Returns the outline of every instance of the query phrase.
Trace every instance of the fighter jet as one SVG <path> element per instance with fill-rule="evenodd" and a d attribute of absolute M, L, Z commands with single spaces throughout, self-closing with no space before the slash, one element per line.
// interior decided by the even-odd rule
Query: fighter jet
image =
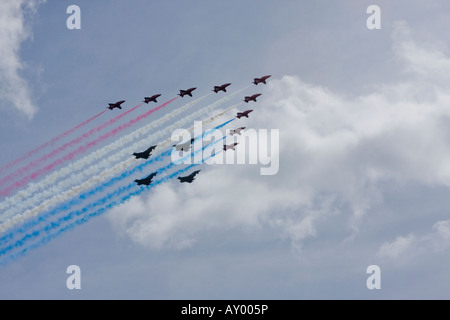
<path fill-rule="evenodd" d="M 108 109 L 113 110 L 115 108 L 123 109 L 121 108 L 121 104 L 125 102 L 125 100 L 120 100 L 122 101 L 119 101 L 115 103 L 109 103 L 109 107 L 106 108 L 110 108 Z"/>
<path fill-rule="evenodd" d="M 243 112 L 238 112 L 236 117 L 239 119 L 242 117 L 247 117 L 248 119 L 248 114 L 254 110 L 247 110 Z"/>
<path fill-rule="evenodd" d="M 193 91 L 197 88 L 189 88 L 191 89 L 184 90 L 180 90 L 180 94 L 177 95 L 180 95 L 182 97 L 185 95 L 190 95 L 188 96 L 192 97 L 192 91 Z"/>
<path fill-rule="evenodd" d="M 148 149 L 142 152 L 137 153 L 133 153 L 136 159 L 142 158 L 144 159 L 148 159 L 151 154 L 151 153 L 156 147 L 156 145 L 149 147 Z"/>
<path fill-rule="evenodd" d="M 257 102 L 256 98 L 262 94 L 255 94 L 251 96 L 246 96 L 243 101 L 245 101 L 247 104 L 250 100 L 251 101 Z"/>
<path fill-rule="evenodd" d="M 155 95 L 154 95 L 150 97 L 145 97 L 143 102 L 145 102 L 147 104 L 152 101 L 156 103 L 157 103 L 157 100 L 156 100 L 160 95 L 161 97 L 161 94 L 157 94 Z"/>
<path fill-rule="evenodd" d="M 192 138 L 191 137 L 190 141 L 188 141 L 182 144 L 177 145 L 173 145 L 177 151 L 185 151 L 189 150 L 189 149 L 191 145 L 194 141 L 196 139 Z"/>
<path fill-rule="evenodd" d="M 241 127 L 234 130 L 230 130 L 230 134 L 232 135 L 237 134 L 241 135 L 241 131 L 245 129 L 247 127 Z"/>
<path fill-rule="evenodd" d="M 227 88 L 230 84 L 231 86 L 231 83 L 228 83 L 224 84 L 220 86 L 214 86 L 214 89 L 211 91 L 215 91 L 213 92 L 218 93 L 220 91 L 226 92 L 226 86 Z"/>
<path fill-rule="evenodd" d="M 267 75 L 265 76 L 264 76 L 260 78 L 254 78 L 253 84 L 254 83 L 256 85 L 258 85 L 258 83 L 262 83 L 266 84 L 266 80 L 270 77 L 271 77 L 271 75 Z"/>
<path fill-rule="evenodd" d="M 198 170 L 193 172 L 189 175 L 184 177 L 178 177 L 178 178 L 182 184 L 184 182 L 192 183 L 195 178 L 195 176 L 202 170 Z"/>
<path fill-rule="evenodd" d="M 157 172 L 153 172 L 155 173 L 152 173 L 148 176 L 145 178 L 141 179 L 137 179 L 134 181 L 138 184 L 136 185 L 147 185 L 147 186 L 151 184 L 153 177 L 156 176 Z"/>
<path fill-rule="evenodd" d="M 233 143 L 229 145 L 224 144 L 226 145 L 223 146 L 223 150 L 226 151 L 229 149 L 235 150 L 235 146 L 239 144 L 237 143 Z"/>

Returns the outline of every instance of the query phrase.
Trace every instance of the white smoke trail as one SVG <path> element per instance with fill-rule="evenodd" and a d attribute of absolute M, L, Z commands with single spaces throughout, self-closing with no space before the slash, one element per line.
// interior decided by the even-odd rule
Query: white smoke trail
<path fill-rule="evenodd" d="M 86 178 L 91 176 L 100 169 L 105 168 L 105 156 L 112 151 L 120 148 L 168 121 L 185 111 L 205 98 L 209 94 L 195 100 L 151 123 L 121 138 L 73 163 L 71 163 L 65 167 L 54 172 L 38 183 L 29 184 L 28 188 L 6 199 L 0 203 L 0 210 L 4 210 L 12 206 L 12 208 L 4 212 L 0 217 L 0 221 L 4 221 L 13 215 L 35 205 L 38 202 L 49 197 L 57 192 L 70 186 L 76 184 L 83 182 Z M 177 122 L 178 126 L 182 126 L 184 122 L 192 121 L 192 118 L 214 109 L 228 101 L 236 95 L 249 87 L 248 86 L 239 90 L 196 112 L 189 117 Z M 127 148 L 121 150 L 111 157 L 117 159 L 130 154 L 144 145 L 148 144 L 147 137 Z M 83 171 L 81 174 L 74 175 L 76 171 L 80 170 L 85 166 L 99 159 L 103 159 L 100 164 L 96 164 Z M 72 175 L 68 178 L 55 186 L 56 179 L 60 179 L 68 175 Z M 31 197 L 34 193 L 42 190 L 42 192 Z M 162 134 L 157 134 L 158 138 Z"/>
<path fill-rule="evenodd" d="M 67 180 L 76 180 L 81 182 L 77 185 L 66 191 L 58 190 L 54 190 L 53 197 L 46 201 L 42 201 L 40 205 L 21 213 L 17 214 L 10 218 L 0 225 L 0 232 L 3 232 L 11 228 L 18 223 L 22 223 L 31 218 L 47 210 L 52 207 L 69 200 L 82 192 L 91 188 L 107 179 L 110 179 L 131 167 L 137 160 L 132 157 L 111 167 L 115 162 L 120 161 L 120 155 L 114 155 L 105 158 L 101 163 L 91 166 L 92 170 L 86 169 L 76 177 L 76 175 Z M 193 113 L 189 116 L 178 121 L 169 127 L 155 134 L 151 134 L 147 138 L 135 143 L 131 146 L 126 148 L 127 152 L 123 154 L 129 154 L 142 142 L 148 144 L 148 139 L 166 135 L 170 135 L 172 131 L 180 127 L 183 123 L 195 120 L 196 117 L 217 107 L 217 102 Z M 231 110 L 240 104 L 236 104 L 202 122 L 208 124 Z M 157 144 L 154 151 L 155 153 L 167 146 L 173 141 L 169 138 Z M 92 176 L 93 172 L 102 168 L 109 168 L 104 170 L 96 176 Z M 86 179 L 89 175 L 91 178 L 86 181 Z M 192 131 L 193 127 L 188 130 Z"/>

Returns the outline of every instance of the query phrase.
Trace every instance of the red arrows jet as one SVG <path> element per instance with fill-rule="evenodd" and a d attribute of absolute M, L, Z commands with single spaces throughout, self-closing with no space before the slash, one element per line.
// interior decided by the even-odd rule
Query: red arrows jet
<path fill-rule="evenodd" d="M 254 78 L 253 84 L 254 83 L 256 85 L 258 85 L 258 83 L 262 83 L 266 84 L 266 80 L 270 77 L 271 77 L 271 75 L 267 75 L 265 76 L 264 76 L 260 78 Z"/>
<path fill-rule="evenodd" d="M 193 91 L 197 88 L 189 88 L 191 89 L 184 90 L 180 90 L 180 94 L 177 95 L 180 95 L 182 97 L 185 95 L 190 95 L 188 96 L 192 97 L 192 91 Z"/>
<path fill-rule="evenodd" d="M 247 110 L 243 112 L 238 112 L 236 117 L 239 119 L 242 117 L 247 117 L 248 119 L 248 114 L 254 110 Z"/>
<path fill-rule="evenodd" d="M 233 143 L 229 145 L 224 144 L 226 145 L 223 146 L 223 150 L 226 151 L 229 149 L 235 150 L 235 146 L 239 144 L 236 142 L 237 143 Z"/>
<path fill-rule="evenodd" d="M 241 131 L 245 129 L 247 127 L 240 127 L 234 130 L 230 130 L 230 134 L 232 135 L 237 134 L 241 135 Z"/>
<path fill-rule="evenodd" d="M 157 94 L 155 95 L 154 95 L 150 97 L 146 97 L 143 99 L 146 99 L 142 102 L 145 102 L 147 104 L 152 101 L 156 103 L 157 103 L 157 100 L 156 100 L 160 95 L 161 97 L 161 94 Z"/>
<path fill-rule="evenodd" d="M 255 94 L 251 96 L 246 96 L 243 101 L 245 101 L 247 104 L 250 100 L 251 101 L 257 102 L 256 98 L 262 94 Z"/>
<path fill-rule="evenodd" d="M 109 103 L 109 107 L 106 108 L 110 108 L 108 109 L 113 110 L 115 108 L 123 109 L 121 108 L 121 104 L 125 102 L 125 100 L 121 100 L 123 101 L 119 101 L 115 103 Z"/>
<path fill-rule="evenodd" d="M 220 91 L 226 92 L 226 86 L 227 88 L 230 84 L 231 86 L 231 83 L 228 83 L 224 84 L 220 86 L 214 86 L 214 89 L 211 91 L 215 91 L 213 92 L 218 93 Z"/>

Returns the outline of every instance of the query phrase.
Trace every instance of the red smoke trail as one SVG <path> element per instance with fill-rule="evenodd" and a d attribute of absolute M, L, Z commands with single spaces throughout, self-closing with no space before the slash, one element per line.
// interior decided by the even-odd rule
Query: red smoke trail
<path fill-rule="evenodd" d="M 43 168 L 38 170 L 22 179 L 16 182 L 12 185 L 0 191 L 0 196 L 5 196 L 10 195 L 11 191 L 22 186 L 41 175 L 50 172 L 54 167 L 63 163 L 71 160 L 77 155 L 85 153 L 88 149 L 98 144 L 108 138 L 113 136 L 119 132 L 127 128 L 152 114 L 154 112 L 164 107 L 176 99 L 178 98 L 176 97 L 155 108 L 150 110 L 134 119 L 130 120 L 129 122 L 122 125 L 113 130 L 82 146 L 63 157 L 57 160 Z"/>
<path fill-rule="evenodd" d="M 140 107 L 144 103 L 142 103 L 129 110 L 120 114 L 114 118 L 104 123 L 97 127 L 92 129 L 88 132 L 74 139 L 55 149 L 49 153 L 36 160 L 29 163 L 28 165 L 17 170 L 6 177 L 0 180 L 0 186 L 4 185 L 6 182 L 10 182 L 15 180 L 12 180 L 21 176 L 40 164 L 53 157 L 66 149 L 75 145 L 79 143 L 83 140 L 89 137 L 96 132 L 100 131 L 106 127 L 114 123 L 129 113 Z"/>
<path fill-rule="evenodd" d="M 56 143 L 57 141 L 63 138 L 89 123 L 107 111 L 108 110 L 105 110 L 85 121 L 81 123 L 69 130 L 63 133 L 49 141 L 28 152 L 28 153 L 19 158 L 18 158 L 11 162 L 0 168 L 0 174 L 4 172 L 6 170 L 18 164 L 28 158 L 41 151 L 47 147 L 52 145 Z"/>

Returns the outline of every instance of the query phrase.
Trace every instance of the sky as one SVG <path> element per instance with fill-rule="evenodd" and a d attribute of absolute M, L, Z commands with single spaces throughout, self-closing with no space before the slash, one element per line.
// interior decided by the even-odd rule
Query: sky
<path fill-rule="evenodd" d="M 106 186 L 87 200 L 79 196 L 106 181 L 102 171 L 114 172 L 107 178 L 122 177 L 122 171 L 110 169 L 133 153 L 170 138 L 174 129 L 187 129 L 203 119 L 205 131 L 234 118 L 221 130 L 246 127 L 247 132 L 269 133 L 268 143 L 259 141 L 257 164 L 201 164 L 194 169 L 201 170 L 192 184 L 179 183 L 175 177 L 150 188 L 132 186 L 140 193 L 112 205 L 78 225 L 60 232 L 48 242 L 40 235 L 29 243 L 38 243 L 34 248 L 20 245 L 4 255 L 5 242 L 0 241 L 0 269 L 0 299 L 391 299 L 449 299 L 450 228 L 448 187 L 450 183 L 450 107 L 449 4 L 445 0 L 419 1 L 239 1 L 216 2 L 199 0 L 177 1 L 97 1 L 7 0 L 0 3 L 0 145 L 0 168 L 6 166 L 30 151 L 104 111 L 75 132 L 65 135 L 50 148 L 27 156 L 20 165 L 0 171 L 1 180 L 17 170 L 67 144 L 61 155 L 78 149 L 70 144 L 71 139 L 92 131 L 82 143 L 99 139 L 91 149 L 78 153 L 0 197 L 0 238 L 13 231 L 15 241 L 21 238 L 20 227 L 51 212 L 53 222 L 75 210 L 82 218 L 95 211 L 116 187 Z M 120 188 L 172 162 L 167 159 L 138 170 L 116 184 Z M 81 289 L 67 289 L 67 266 L 78 265 L 81 271 Z M 68 7 L 75 4 L 81 9 L 80 29 L 67 29 Z M 381 289 L 368 289 L 368 266 L 379 265 Z M 369 5 L 380 7 L 380 29 L 368 29 Z M 261 174 L 269 165 L 262 157 L 261 148 L 268 144 L 274 174 Z M 146 126 L 151 134 L 136 147 L 131 135 Z M 23 194 L 47 181 L 43 191 L 30 202 Z M 250 145 L 240 135 L 236 149 L 252 156 Z M 144 97 L 159 93 L 158 103 L 139 105 Z M 174 98 L 171 102 L 135 123 L 133 119 Z M 106 110 L 108 103 L 124 100 L 123 109 Z M 266 84 L 252 85 L 253 78 L 271 74 Z M 226 92 L 212 93 L 213 86 L 231 82 Z M 192 97 L 178 97 L 179 90 L 196 87 Z M 87 156 L 96 157 L 92 163 L 74 170 L 75 163 L 82 163 Z M 243 96 L 261 93 L 256 102 L 243 103 Z M 21 218 L 13 226 L 4 218 L 12 212 Z M 235 119 L 236 112 L 253 109 L 248 118 Z M 116 149 L 97 158 L 94 151 L 101 152 L 115 143 Z M 101 135 L 118 127 L 116 134 L 100 139 Z M 94 129 L 109 121 L 108 128 L 100 132 Z M 25 248 L 29 248 L 23 255 L 7 258 Z M 168 175 L 188 165 L 167 169 Z M 36 212 L 35 216 L 25 219 L 28 212 Z M 58 158 L 47 156 L 45 164 Z M 31 177 L 31 168 L 22 177 Z"/>

